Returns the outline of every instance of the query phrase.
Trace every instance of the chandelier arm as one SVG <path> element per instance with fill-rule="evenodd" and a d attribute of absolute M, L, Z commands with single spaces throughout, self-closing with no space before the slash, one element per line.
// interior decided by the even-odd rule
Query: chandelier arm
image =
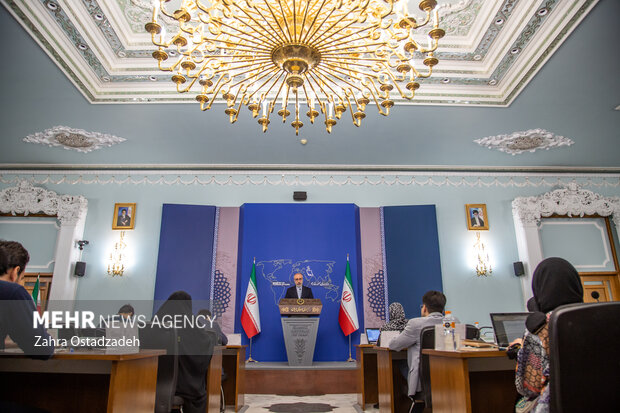
<path fill-rule="evenodd" d="M 315 74 L 322 80 L 324 85 L 330 90 L 331 90 L 333 94 L 332 97 L 332 102 L 333 100 L 333 95 L 337 96 L 342 102 L 342 99 L 339 94 L 339 93 L 334 90 L 331 86 L 332 83 L 336 85 L 336 82 L 321 73 L 316 72 L 318 73 Z"/>
<path fill-rule="evenodd" d="M 324 69 L 331 74 L 334 77 L 345 83 L 350 86 L 361 91 L 361 89 L 357 86 L 351 83 L 345 79 L 335 74 L 334 73 L 334 72 L 342 75 L 349 76 L 350 76 L 357 80 L 361 82 L 361 78 L 357 77 L 353 77 L 352 75 L 341 71 L 335 67 L 328 67 Z"/>
<path fill-rule="evenodd" d="M 333 22 L 331 26 L 325 30 L 315 40 L 314 38 L 313 44 L 317 47 L 322 43 L 322 39 L 329 34 L 330 37 L 334 35 L 344 29 L 356 23 L 358 19 L 353 19 L 349 24 L 345 25 L 335 32 L 333 33 L 329 33 L 331 29 L 332 29 L 339 23 L 349 16 L 349 15 L 353 10 L 353 8 L 345 13 L 343 13 L 341 17 L 337 20 Z M 361 15 L 361 10 L 360 13 Z"/>
<path fill-rule="evenodd" d="M 276 24 L 280 30 L 279 31 L 271 25 L 271 22 L 264 16 L 262 12 L 258 7 L 254 6 L 252 6 L 254 9 L 262 18 L 269 26 L 280 40 L 282 44 L 283 43 L 286 43 L 288 40 L 284 34 L 283 28 L 280 25 L 274 15 L 274 20 Z M 273 12 L 272 15 L 273 17 Z"/>
<path fill-rule="evenodd" d="M 327 0 L 323 0 L 323 1 L 319 7 L 314 14 L 314 17 L 311 24 L 310 24 L 309 28 L 304 37 L 300 41 L 301 43 L 305 43 L 311 31 L 315 24 L 317 19 L 319 16 L 321 11 L 325 5 L 325 4 Z"/>
<path fill-rule="evenodd" d="M 292 13 L 293 11 L 293 37 L 295 42 L 297 42 L 297 21 L 296 8 L 296 4 L 295 0 L 292 0 L 292 4 L 293 8 Z"/>
<path fill-rule="evenodd" d="M 410 97 L 406 95 L 399 85 L 399 83 L 394 76 L 392 72 L 388 70 L 387 72 L 386 70 L 387 75 L 392 79 L 394 85 L 399 92 L 400 96 L 403 98 L 410 100 L 414 97 L 414 95 L 413 90 Z"/>
<path fill-rule="evenodd" d="M 265 93 L 265 97 L 266 97 L 273 87 L 277 83 L 284 73 L 283 71 L 279 71 L 276 67 L 274 70 L 275 70 L 274 74 L 262 84 L 257 89 L 250 97 L 259 91 L 263 86 L 267 84 L 279 73 L 280 73 L 280 75 L 269 88 Z M 261 103 L 263 99 L 264 98 L 261 98 Z"/>
<path fill-rule="evenodd" d="M 360 63 L 352 62 L 345 63 L 349 66 L 355 66 L 364 67 L 372 70 L 373 66 L 365 65 Z M 322 63 L 325 62 L 332 62 L 333 64 L 342 63 L 335 59 L 322 59 Z M 378 59 L 374 61 L 376 61 L 382 63 L 385 61 Z M 374 75 L 365 73 L 366 75 L 375 77 Z"/>
<path fill-rule="evenodd" d="M 356 119 L 354 115 L 353 106 L 348 95 L 344 96 L 346 97 L 348 104 L 350 108 L 350 113 L 352 120 L 353 124 L 357 127 L 360 127 L 361 125 L 361 120 L 360 118 Z M 359 110 L 359 104 L 357 109 Z M 357 106 L 357 101 L 356 104 Z"/>
<path fill-rule="evenodd" d="M 285 84 L 285 82 L 281 82 L 280 86 L 275 96 L 271 101 L 270 104 L 270 113 L 273 112 L 275 105 L 280 94 Z M 285 73 L 284 70 L 283 72 Z"/>
<path fill-rule="evenodd" d="M 271 25 L 267 20 L 265 20 L 266 22 L 272 30 L 272 31 L 268 30 L 262 26 L 259 22 L 244 9 L 242 8 L 236 3 L 236 2 L 232 4 L 235 6 L 242 12 L 250 19 L 256 23 L 262 30 L 262 32 L 267 34 L 272 37 L 273 40 L 275 40 L 276 44 L 281 42 L 284 40 L 278 36 L 276 36 L 271 32 L 273 31 L 277 33 L 277 32 Z M 253 10 L 259 11 L 253 6 L 251 7 L 255 9 Z M 260 12 L 259 13 L 263 18 L 264 20 L 264 18 Z"/>
<path fill-rule="evenodd" d="M 263 1 L 267 7 L 272 16 L 274 21 L 278 26 L 279 27 L 281 32 L 288 41 L 292 41 L 291 37 L 290 39 L 290 33 L 283 28 L 270 5 L 268 4 L 269 0 L 263 0 Z M 289 36 L 285 36 L 288 34 Z M 286 24 L 286 19 L 285 22 Z"/>
<path fill-rule="evenodd" d="M 322 112 L 325 113 L 325 106 L 315 89 L 310 80 L 311 77 L 314 82 L 315 82 L 318 88 L 322 91 L 324 96 L 325 96 L 325 99 L 328 99 L 328 95 L 326 91 L 323 88 L 319 81 L 312 76 L 312 73 L 308 73 L 309 76 L 307 77 L 308 81 L 308 83 L 313 91 L 320 107 Z"/>
<path fill-rule="evenodd" d="M 259 38 L 240 29 L 230 25 L 224 22 L 220 22 L 220 24 L 231 29 L 257 40 L 257 42 L 254 42 L 249 39 L 241 37 L 241 36 L 231 33 L 222 30 L 221 33 L 252 43 L 257 45 L 262 46 L 266 43 L 271 46 L 275 48 L 275 44 L 271 43 L 265 39 Z M 270 50 L 267 48 L 259 47 L 259 49 L 266 50 Z M 226 40 L 220 40 L 224 42 Z"/>
<path fill-rule="evenodd" d="M 326 48 L 325 53 L 337 51 L 341 51 L 345 50 L 356 49 L 364 47 L 364 48 L 374 46 L 383 46 L 387 44 L 384 42 L 380 42 L 378 43 L 374 43 L 358 45 L 352 45 L 348 47 L 340 48 L 333 48 L 327 49 Z M 338 46 L 342 44 L 346 44 L 346 42 L 340 44 L 334 45 L 332 46 Z M 354 52 L 348 52 L 344 54 L 352 54 L 356 52 Z M 366 51 L 367 53 L 371 53 L 371 51 Z"/>
<path fill-rule="evenodd" d="M 309 0 L 306 2 L 306 6 L 302 22 L 299 36 L 300 40 L 301 40 L 303 34 L 308 13 L 310 8 L 311 0 Z"/>
<path fill-rule="evenodd" d="M 382 115 L 387 116 L 387 113 L 383 111 L 383 110 L 377 98 L 377 94 L 380 97 L 381 97 L 379 92 L 375 85 L 373 80 L 372 79 L 368 79 L 373 88 L 367 87 L 369 86 L 364 85 L 369 91 L 372 96 L 375 103 L 377 107 L 378 112 Z M 377 92 L 376 96 L 374 92 L 373 89 Z"/>
<path fill-rule="evenodd" d="M 218 96 L 219 92 L 223 86 L 231 81 L 231 77 L 229 73 L 225 73 L 221 75 L 216 83 L 213 87 L 212 92 L 214 98 L 211 101 L 209 106 L 212 106 L 211 105 L 217 96 Z M 225 78 L 229 78 L 228 79 L 227 81 L 222 80 Z"/>
<path fill-rule="evenodd" d="M 375 28 L 375 26 L 369 26 L 367 27 L 363 27 L 358 30 L 346 35 L 336 39 L 331 39 L 327 38 L 317 43 L 316 43 L 315 47 L 320 47 L 326 43 L 329 42 L 337 42 L 342 40 L 369 30 L 372 28 Z M 346 25 L 348 26 L 342 28 L 341 30 L 349 26 L 350 25 Z M 355 23 L 355 21 L 350 24 L 351 25 Z M 338 33 L 340 30 L 334 33 L 334 34 Z M 359 39 L 354 39 L 357 40 L 361 40 Z"/>
<path fill-rule="evenodd" d="M 162 13 L 166 16 L 171 18 L 175 20 L 174 17 L 174 13 L 170 14 L 172 13 L 167 12 L 165 7 L 164 6 L 165 1 L 160 0 L 160 12 Z"/>
<path fill-rule="evenodd" d="M 308 38 L 312 38 L 318 31 L 323 25 L 329 19 L 336 9 L 334 6 L 325 17 L 321 23 L 312 31 L 312 33 L 307 36 L 304 40 L 304 42 L 306 42 Z M 318 17 L 319 13 L 318 11 L 316 17 Z M 325 4 L 325 0 L 322 5 L 322 6 Z M 323 7 L 321 7 L 320 11 Z"/>
<path fill-rule="evenodd" d="M 250 68 L 252 69 L 239 73 L 237 73 L 236 76 L 240 76 L 251 71 L 255 70 L 259 71 L 254 75 L 250 77 L 255 77 L 259 75 L 260 74 L 267 72 L 268 75 L 271 72 L 276 71 L 279 69 L 277 68 L 272 66 L 268 67 L 268 63 L 264 64 L 260 67 L 256 69 Z M 232 88 L 236 87 L 238 85 L 243 83 L 249 79 L 245 78 L 230 86 Z M 264 75 L 251 81 L 251 83 L 253 83 L 258 80 L 263 78 L 266 74 Z"/>
<path fill-rule="evenodd" d="M 256 63 L 256 61 L 266 61 L 268 62 L 269 60 L 265 58 L 262 58 L 248 63 L 247 61 L 238 61 L 226 62 L 226 64 L 223 64 L 221 68 L 216 69 L 214 73 L 218 73 L 227 71 L 233 69 L 231 70 L 235 70 L 242 69 L 248 67 L 254 67 L 254 63 Z M 240 64 L 243 66 L 231 67 L 231 66 L 236 64 Z M 236 73 L 235 76 L 237 75 Z"/>

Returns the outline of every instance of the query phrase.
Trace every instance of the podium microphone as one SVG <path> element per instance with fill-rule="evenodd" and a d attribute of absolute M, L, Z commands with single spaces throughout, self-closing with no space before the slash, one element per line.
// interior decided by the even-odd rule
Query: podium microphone
<path fill-rule="evenodd" d="M 591 297 L 596 300 L 597 304 L 599 302 L 599 298 L 600 296 L 599 292 L 595 291 L 592 291 L 591 293 Z"/>

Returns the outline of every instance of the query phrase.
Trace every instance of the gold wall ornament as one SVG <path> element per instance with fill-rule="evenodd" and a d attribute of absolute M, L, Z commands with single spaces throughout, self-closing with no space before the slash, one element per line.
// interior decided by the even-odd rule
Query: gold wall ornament
<path fill-rule="evenodd" d="M 108 262 L 107 271 L 109 275 L 116 276 L 122 276 L 125 270 L 125 249 L 127 245 L 124 241 L 125 231 L 120 231 L 120 236 L 119 240 L 114 245 L 113 250 L 110 254 Z"/>
<path fill-rule="evenodd" d="M 171 10 L 167 0 L 154 0 L 152 20 L 144 26 L 158 49 L 152 52 L 160 70 L 172 73 L 171 78 L 179 93 L 194 92 L 202 111 L 210 109 L 217 97 L 221 97 L 227 102 L 225 111 L 231 123 L 235 123 L 244 105 L 266 132 L 274 111 L 285 121 L 294 112 L 291 124 L 298 134 L 303 124 L 300 117 L 304 112 L 312 124 L 321 113 L 328 133 L 343 114 L 348 111 L 355 126 L 361 126 L 367 104 L 374 103 L 379 113 L 388 117 L 395 93 L 410 101 L 420 86 L 418 80 L 430 77 L 438 60 L 433 54 L 445 32 L 438 27 L 439 19 L 435 0 L 421 0 L 418 6 L 425 18 L 417 19 L 409 13 L 406 0 L 213 0 L 209 3 L 199 0 L 182 0 L 177 10 Z M 167 33 L 160 20 L 163 15 L 174 21 L 177 33 Z M 413 38 L 428 27 L 426 44 L 422 44 Z M 415 68 L 420 62 L 426 67 L 422 72 Z"/>
<path fill-rule="evenodd" d="M 474 254 L 476 265 L 475 269 L 477 276 L 490 276 L 492 273 L 492 269 L 488 252 L 486 250 L 485 244 L 481 241 L 480 232 L 475 232 Z"/>

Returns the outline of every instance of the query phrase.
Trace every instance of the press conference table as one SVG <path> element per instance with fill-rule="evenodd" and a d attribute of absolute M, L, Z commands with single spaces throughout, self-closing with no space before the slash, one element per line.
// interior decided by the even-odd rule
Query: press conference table
<path fill-rule="evenodd" d="M 45 409 L 52 412 L 75 412 L 79 411 L 117 413 L 143 412 L 153 413 L 155 402 L 158 356 L 165 354 L 165 350 L 141 350 L 137 353 L 129 354 L 107 354 L 101 350 L 92 350 L 57 352 L 50 360 L 35 360 L 28 358 L 21 351 L 0 351 L 0 400 L 20 403 Z"/>
<path fill-rule="evenodd" d="M 423 348 L 422 353 L 429 356 L 433 413 L 510 413 L 514 411 L 516 392 L 514 381 L 515 361 L 508 359 L 505 352 L 494 349 L 468 349 L 456 351 L 443 351 Z"/>

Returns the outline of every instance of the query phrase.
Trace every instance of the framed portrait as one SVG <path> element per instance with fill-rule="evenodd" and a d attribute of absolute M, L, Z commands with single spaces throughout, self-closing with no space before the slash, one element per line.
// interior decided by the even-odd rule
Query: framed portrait
<path fill-rule="evenodd" d="M 135 224 L 136 212 L 136 203 L 116 203 L 114 207 L 112 230 L 130 230 L 134 229 Z"/>
<path fill-rule="evenodd" d="M 487 213 L 486 204 L 466 204 L 465 207 L 466 208 L 467 224 L 468 230 L 480 231 L 481 230 L 489 230 L 489 225 Z"/>

